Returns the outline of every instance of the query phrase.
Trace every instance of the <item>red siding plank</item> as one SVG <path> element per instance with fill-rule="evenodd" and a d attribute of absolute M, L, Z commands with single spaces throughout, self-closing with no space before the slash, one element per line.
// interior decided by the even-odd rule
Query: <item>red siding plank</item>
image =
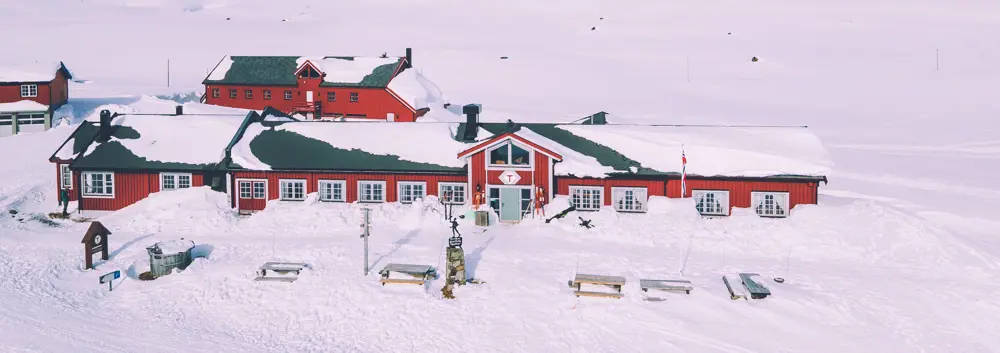
<path fill-rule="evenodd" d="M 346 114 L 363 114 L 368 118 L 375 120 L 387 120 L 387 113 L 393 113 L 397 122 L 411 122 L 416 120 L 414 111 L 384 88 L 343 88 L 319 87 L 320 79 L 299 79 L 299 84 L 295 86 L 257 86 L 206 84 L 206 103 L 236 108 L 262 110 L 268 105 L 286 113 L 295 107 L 302 107 L 306 105 L 307 92 L 312 90 L 314 101 L 321 103 L 323 114 L 329 117 L 335 113 Z M 358 102 L 350 102 L 350 95 L 353 91 L 358 93 Z M 284 100 L 284 91 L 292 91 L 292 100 Z M 230 98 L 229 89 L 237 89 L 237 99 Z M 217 98 L 212 98 L 212 89 L 219 89 L 221 95 Z M 271 99 L 265 101 L 263 91 L 271 90 Z M 335 102 L 329 102 L 326 95 L 331 92 L 335 94 Z M 252 91 L 252 99 L 246 99 L 245 92 L 248 89 Z"/>
<path fill-rule="evenodd" d="M 133 204 L 147 197 L 151 194 L 159 191 L 159 172 L 143 173 L 114 172 L 114 185 L 115 197 L 111 198 L 83 197 L 81 201 L 81 210 L 89 210 L 116 211 Z M 204 177 L 199 173 L 192 173 L 192 187 L 204 186 Z M 80 173 L 75 173 L 74 178 L 78 178 Z"/>

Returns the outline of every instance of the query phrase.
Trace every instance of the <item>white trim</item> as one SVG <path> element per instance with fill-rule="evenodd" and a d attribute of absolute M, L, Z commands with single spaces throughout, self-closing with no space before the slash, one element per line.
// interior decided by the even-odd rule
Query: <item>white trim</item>
<path fill-rule="evenodd" d="M 317 180 L 317 186 L 318 200 L 322 202 L 346 202 L 347 191 L 346 184 L 346 180 L 326 179 Z M 333 198 L 332 186 L 331 187 L 331 199 L 327 200 L 323 200 L 323 195 L 322 186 L 324 183 L 328 183 L 332 185 L 338 184 L 341 185 L 341 197 L 338 199 Z"/>
<path fill-rule="evenodd" d="M 714 198 L 720 205 L 721 210 L 718 212 L 698 212 L 704 216 L 728 216 L 730 212 L 729 191 L 727 190 L 707 190 L 691 189 L 691 195 L 696 207 L 700 199 L 699 195 L 714 194 Z"/>
<path fill-rule="evenodd" d="M 115 183 L 115 177 L 114 172 L 91 171 L 81 173 L 81 179 L 83 190 L 82 196 L 88 198 L 115 198 L 117 190 Z M 87 181 L 88 183 L 88 176 L 94 174 L 111 175 L 111 193 L 109 194 L 102 193 L 98 194 L 92 194 L 88 192 Z M 104 182 L 106 182 L 106 177 L 101 179 L 105 179 Z"/>
<path fill-rule="evenodd" d="M 386 202 L 387 194 L 386 185 L 387 185 L 386 181 L 374 180 L 357 180 L 357 202 L 362 203 L 382 203 Z M 363 190 L 362 184 L 378 184 L 382 186 L 381 199 L 379 200 L 362 200 Z"/>
<path fill-rule="evenodd" d="M 247 200 L 253 200 L 253 182 L 264 182 L 264 195 L 263 199 L 265 203 L 265 205 L 269 198 L 268 183 L 269 183 L 268 179 L 242 178 L 236 178 L 235 181 L 236 190 L 234 194 L 235 194 L 236 198 L 236 209 L 240 211 L 240 205 L 239 200 L 241 199 L 239 185 L 240 187 L 240 182 L 251 182 L 251 197 Z"/>
<path fill-rule="evenodd" d="M 73 190 L 73 173 L 71 169 L 69 169 L 69 164 L 58 164 L 59 168 L 59 181 L 60 189 L 68 188 L 69 190 Z M 69 185 L 65 185 L 65 173 L 67 170 L 69 173 Z"/>
<path fill-rule="evenodd" d="M 300 201 L 305 200 L 307 193 L 307 179 L 279 179 L 279 200 L 284 201 Z M 286 198 L 284 194 L 284 185 L 287 183 L 294 183 L 292 182 L 301 183 L 302 187 L 302 198 Z"/>
<path fill-rule="evenodd" d="M 459 186 L 463 188 L 462 196 L 463 198 L 462 202 L 455 202 L 453 201 L 445 202 L 445 204 L 462 205 L 468 202 L 469 198 L 469 188 L 467 183 L 455 182 L 438 182 L 438 195 L 439 199 L 442 199 L 443 189 L 446 186 L 450 186 L 452 187 Z"/>
<path fill-rule="evenodd" d="M 613 187 L 611 189 L 611 200 L 612 206 L 617 212 L 636 213 L 644 213 L 648 211 L 648 187 Z M 633 191 L 633 194 L 641 192 L 641 194 L 646 197 L 638 202 L 639 208 L 630 210 L 619 208 L 615 196 L 617 191 L 625 192 L 628 191 Z M 637 203 L 633 203 L 634 206 Z"/>
<path fill-rule="evenodd" d="M 484 157 L 487 169 L 492 168 L 515 169 L 529 169 L 534 170 L 534 155 L 535 149 L 520 142 L 512 138 L 508 138 L 503 141 L 496 143 L 486 147 Z M 499 149 L 503 147 L 507 147 L 508 151 L 507 153 L 508 161 L 512 163 L 512 145 L 516 145 L 520 148 L 528 152 L 529 157 L 528 164 L 521 165 L 511 164 L 494 164 L 490 157 L 490 153 L 495 150 Z"/>
<path fill-rule="evenodd" d="M 187 176 L 189 181 L 187 188 L 193 187 L 193 175 L 190 173 L 180 173 L 164 172 L 160 172 L 159 175 L 159 191 L 170 190 L 174 190 L 181 189 L 180 184 L 180 176 Z M 163 182 L 164 176 L 170 176 L 173 177 L 174 187 L 170 189 L 164 189 Z"/>
<path fill-rule="evenodd" d="M 424 181 L 397 181 L 397 200 L 398 202 L 407 204 L 415 202 L 416 200 L 426 198 L 427 192 L 427 183 Z M 421 185 L 423 195 L 412 200 L 408 201 L 403 201 L 403 189 L 402 191 L 404 185 L 408 185 L 412 186 Z"/>
<path fill-rule="evenodd" d="M 790 193 L 783 191 L 751 191 L 751 209 L 761 217 L 772 218 L 784 218 L 789 216 L 790 210 Z M 774 199 L 776 201 L 778 208 L 783 213 L 767 214 L 762 214 L 757 211 L 758 203 L 763 201 L 763 198 L 767 195 L 775 195 Z"/>
<path fill-rule="evenodd" d="M 38 84 L 21 84 L 20 87 L 20 98 L 34 98 L 38 97 Z M 34 94 L 32 94 L 32 87 L 34 90 Z"/>
<path fill-rule="evenodd" d="M 555 194 L 554 175 L 554 166 L 555 162 L 553 158 L 549 156 L 549 166 L 548 170 L 549 174 L 548 193 L 548 199 L 550 204 L 554 198 Z"/>
<path fill-rule="evenodd" d="M 495 146 L 495 144 L 503 141 L 514 140 L 520 142 L 514 136 L 528 141 L 532 143 L 536 143 L 520 135 L 513 134 L 512 136 L 507 136 L 492 143 L 476 149 L 461 152 L 459 155 L 465 155 L 461 158 L 470 157 L 477 153 L 483 152 L 485 150 L 491 147 Z M 562 161 L 562 158 L 558 158 L 544 151 L 532 147 L 530 148 L 549 157 L 553 159 Z M 489 166 L 489 162 L 487 160 L 485 165 Z"/>
<path fill-rule="evenodd" d="M 578 206 L 576 206 L 577 209 L 583 211 L 598 211 L 603 205 L 605 195 L 603 193 L 605 188 L 601 186 L 570 185 L 568 188 L 568 193 L 569 199 L 571 206 L 573 203 L 573 197 L 574 191 L 579 190 L 586 190 L 597 191 L 599 195 L 599 201 L 596 208 L 581 208 Z"/>

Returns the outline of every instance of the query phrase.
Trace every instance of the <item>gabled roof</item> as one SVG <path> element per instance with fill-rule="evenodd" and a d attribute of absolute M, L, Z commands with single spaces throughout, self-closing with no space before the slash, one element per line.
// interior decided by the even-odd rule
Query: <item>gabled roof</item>
<path fill-rule="evenodd" d="M 60 61 L 58 62 L 41 62 L 31 63 L 14 67 L 0 67 L 0 83 L 47 83 L 56 78 L 58 72 L 62 72 L 65 77 L 69 80 L 73 79 L 73 73 Z"/>
<path fill-rule="evenodd" d="M 327 87 L 348 87 L 385 88 L 401 67 L 406 58 L 391 57 L 387 58 L 324 56 L 311 57 L 295 56 L 228 56 L 223 58 L 203 82 L 205 84 L 264 85 L 279 85 L 294 86 L 297 81 L 296 73 L 306 62 L 325 75 L 320 86 Z"/>
<path fill-rule="evenodd" d="M 96 136 L 97 130 L 97 125 L 89 121 L 82 121 L 74 131 L 53 154 L 49 159 L 52 162 L 70 162 L 81 153 L 85 151 L 87 147 L 91 144 Z"/>
<path fill-rule="evenodd" d="M 495 136 L 474 146 L 459 153 L 457 157 L 460 158 L 464 158 L 476 153 L 505 140 L 516 140 L 527 145 L 544 154 L 556 160 L 560 160 L 564 159 L 561 155 L 526 138 L 520 135 L 516 132 L 506 132 Z"/>

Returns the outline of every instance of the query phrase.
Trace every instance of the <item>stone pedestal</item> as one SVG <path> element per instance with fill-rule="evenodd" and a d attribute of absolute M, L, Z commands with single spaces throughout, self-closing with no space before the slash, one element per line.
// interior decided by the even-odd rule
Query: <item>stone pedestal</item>
<path fill-rule="evenodd" d="M 464 251 L 461 247 L 449 247 L 447 250 L 447 284 L 453 284 L 464 285 L 466 282 L 465 266 Z"/>

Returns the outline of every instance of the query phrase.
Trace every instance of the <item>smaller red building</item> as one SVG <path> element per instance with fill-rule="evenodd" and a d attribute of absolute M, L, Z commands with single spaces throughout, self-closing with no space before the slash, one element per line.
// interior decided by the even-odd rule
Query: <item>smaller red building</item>
<path fill-rule="evenodd" d="M 300 114 L 315 119 L 327 117 L 337 117 L 412 122 L 431 109 L 427 96 L 440 96 L 440 92 L 412 66 L 412 51 L 407 47 L 405 57 L 363 57 L 321 56 L 317 57 L 279 56 L 227 56 L 221 60 L 203 82 L 206 92 L 203 100 L 209 104 L 238 108 L 261 110 L 269 106 L 288 114 Z"/>
<path fill-rule="evenodd" d="M 67 102 L 69 97 L 68 83 L 73 77 L 71 73 L 61 61 L 50 65 L 33 65 L 28 69 L 19 68 L 13 69 L 0 67 L 0 137 L 13 135 L 18 133 L 43 131 L 52 127 L 52 116 L 53 112 Z"/>

